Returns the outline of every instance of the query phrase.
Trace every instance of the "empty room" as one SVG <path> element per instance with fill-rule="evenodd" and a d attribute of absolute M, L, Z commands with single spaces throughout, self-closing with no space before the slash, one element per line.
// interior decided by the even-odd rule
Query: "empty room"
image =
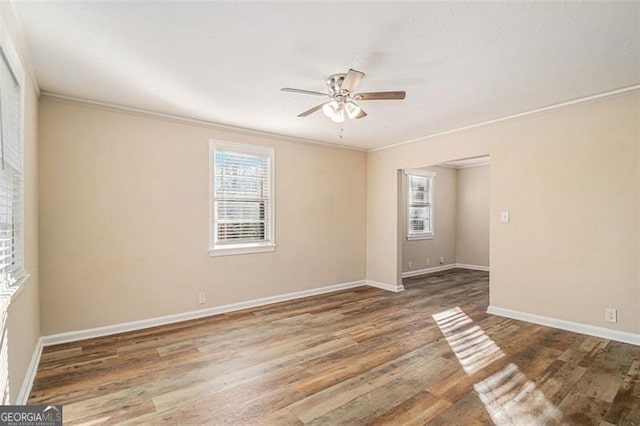
<path fill-rule="evenodd" d="M 640 2 L 420 2 L 36 1 L 2 0 L 0 10 L 0 425 L 202 424 L 207 425 L 362 425 L 367 424 L 624 425 L 640 424 Z"/>

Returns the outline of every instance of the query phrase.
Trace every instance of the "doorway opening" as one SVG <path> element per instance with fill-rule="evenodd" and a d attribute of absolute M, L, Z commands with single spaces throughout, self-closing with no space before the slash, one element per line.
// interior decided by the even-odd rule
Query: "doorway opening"
<path fill-rule="evenodd" d="M 490 246 L 489 242 L 490 210 L 490 156 L 483 156 L 453 160 L 422 167 L 402 170 L 398 175 L 398 235 L 399 271 L 403 284 L 410 284 L 414 278 L 460 268 L 488 272 L 490 268 Z"/>

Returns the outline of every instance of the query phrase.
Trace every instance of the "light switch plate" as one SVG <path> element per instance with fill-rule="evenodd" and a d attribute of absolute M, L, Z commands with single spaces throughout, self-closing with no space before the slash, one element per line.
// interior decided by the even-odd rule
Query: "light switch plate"
<path fill-rule="evenodd" d="M 510 219 L 510 216 L 509 211 L 501 211 L 500 214 L 500 222 L 503 223 L 509 223 Z"/>

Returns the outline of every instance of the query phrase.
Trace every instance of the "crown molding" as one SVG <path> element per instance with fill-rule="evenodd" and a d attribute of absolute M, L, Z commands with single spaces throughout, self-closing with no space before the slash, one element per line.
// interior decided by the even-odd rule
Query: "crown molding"
<path fill-rule="evenodd" d="M 368 152 L 372 152 L 389 149 L 400 146 L 409 144 L 422 142 L 426 140 L 450 134 L 472 129 L 497 123 L 527 116 L 585 102 L 638 90 L 640 90 L 640 84 L 614 90 L 593 95 L 559 103 L 539 108 L 486 121 L 452 129 L 412 139 L 375 148 L 369 149 Z"/>
<path fill-rule="evenodd" d="M 433 138 L 502 122 L 590 101 L 634 91 L 640 90 L 640 84 L 626 87 L 535 109 L 465 126 L 431 134 L 417 138 L 369 149 L 346 145 L 335 144 L 313 139 L 295 137 L 277 133 L 236 126 L 227 125 L 210 121 L 183 116 L 136 108 L 84 98 L 59 94 L 54 92 L 40 91 L 35 80 L 33 80 L 39 95 L 66 101 L 80 103 L 123 112 L 182 123 L 199 125 L 222 131 L 227 131 L 256 136 L 281 139 L 288 142 L 319 145 L 333 148 L 364 152 L 374 152 L 393 148 L 404 145 L 422 142 Z M 28 68 L 30 74 L 31 68 Z"/>
<path fill-rule="evenodd" d="M 185 124 L 191 124 L 201 126 L 218 130 L 268 138 L 274 138 L 288 142 L 320 145 L 333 148 L 364 152 L 368 151 L 366 149 L 352 146 L 335 144 L 307 138 L 295 137 L 277 133 L 236 126 L 227 125 L 210 121 L 172 114 L 137 108 L 79 97 L 64 95 L 52 92 L 42 91 L 41 96 L 47 97 L 68 102 L 79 103 L 126 113 L 136 115 L 165 120 Z"/>

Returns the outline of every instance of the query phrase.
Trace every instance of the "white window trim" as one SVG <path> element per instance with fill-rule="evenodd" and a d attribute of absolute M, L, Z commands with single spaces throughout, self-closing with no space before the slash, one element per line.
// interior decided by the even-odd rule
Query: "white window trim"
<path fill-rule="evenodd" d="M 25 242 L 26 226 L 24 218 L 24 201 L 26 188 L 25 175 L 25 159 L 24 155 L 25 145 L 25 120 L 26 112 L 25 73 L 19 56 L 12 40 L 9 34 L 2 16 L 0 14 L 0 55 L 3 55 L 7 62 L 18 83 L 20 90 L 20 140 L 21 159 L 22 189 L 19 201 L 19 221 L 22 226 L 22 231 L 19 236 L 21 253 L 22 269 L 18 271 L 15 277 L 16 281 L 4 292 L 11 292 L 8 294 L 4 293 L 8 298 L 8 307 L 13 299 L 21 292 L 24 283 L 29 279 L 30 275 L 26 268 L 27 261 L 26 257 Z"/>
<path fill-rule="evenodd" d="M 236 143 L 219 140 L 209 139 L 209 220 L 209 257 L 270 252 L 274 252 L 276 247 L 275 236 L 276 232 L 275 225 L 275 150 L 270 147 L 240 143 Z M 215 245 L 214 190 L 215 166 L 214 155 L 216 148 L 227 149 L 242 153 L 264 156 L 269 156 L 271 160 L 269 194 L 269 210 L 270 208 L 269 220 L 270 240 L 265 242 L 258 242 L 235 244 Z"/>
<path fill-rule="evenodd" d="M 8 307 L 14 299 L 20 294 L 24 287 L 24 283 L 29 279 L 31 275 L 23 269 L 22 274 L 16 278 L 16 282 L 10 287 L 9 286 L 10 292 L 8 296 Z"/>
<path fill-rule="evenodd" d="M 406 186 L 405 197 L 406 202 L 405 207 L 405 217 L 406 219 L 405 234 L 408 241 L 435 239 L 435 178 L 437 177 L 437 173 L 423 170 L 404 170 Z M 409 234 L 409 220 L 410 192 L 409 175 L 429 177 L 433 179 L 433 184 L 431 187 L 431 230 L 433 231 L 419 234 Z"/>
<path fill-rule="evenodd" d="M 421 240 L 428 240 L 435 239 L 435 233 L 426 233 L 422 234 L 415 234 L 410 236 L 406 236 L 408 241 Z"/>

